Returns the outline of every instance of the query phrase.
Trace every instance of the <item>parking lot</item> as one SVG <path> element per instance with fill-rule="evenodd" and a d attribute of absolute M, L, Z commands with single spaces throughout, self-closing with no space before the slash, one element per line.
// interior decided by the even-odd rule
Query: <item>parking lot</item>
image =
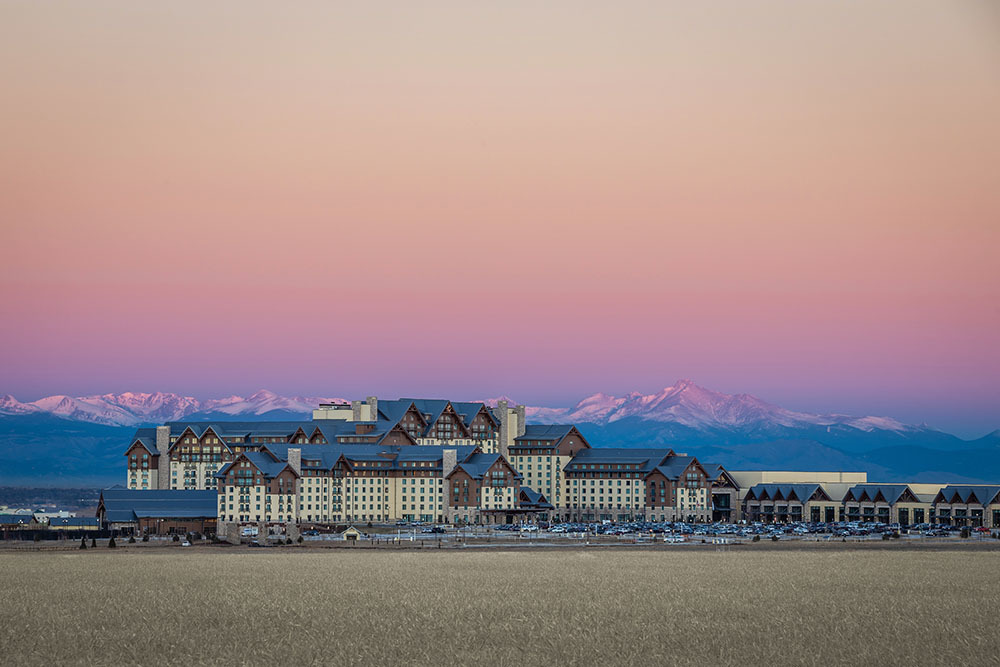
<path fill-rule="evenodd" d="M 929 540 L 977 540 L 1000 539 L 1000 531 L 980 528 L 964 528 L 926 524 L 906 526 L 867 522 L 846 522 L 824 523 L 800 522 L 777 524 L 751 523 L 736 523 L 692 524 L 680 522 L 629 522 L 625 523 L 573 523 L 482 526 L 458 526 L 415 523 L 386 526 L 359 527 L 363 534 L 362 540 L 384 542 L 435 542 L 447 546 L 484 546 L 492 544 L 529 543 L 558 546 L 584 543 L 689 544 L 709 543 L 726 544 L 763 541 L 810 541 Z M 305 542 L 337 541 L 342 539 L 338 533 L 313 530 L 302 533 Z"/>

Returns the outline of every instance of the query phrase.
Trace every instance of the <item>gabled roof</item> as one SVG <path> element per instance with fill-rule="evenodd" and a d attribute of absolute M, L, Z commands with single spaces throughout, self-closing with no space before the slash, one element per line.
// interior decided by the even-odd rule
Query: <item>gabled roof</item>
<path fill-rule="evenodd" d="M 0 525 L 26 525 L 36 522 L 34 518 L 33 514 L 0 514 Z"/>
<path fill-rule="evenodd" d="M 455 470 L 461 469 L 474 479 L 482 479 L 487 472 L 495 463 L 503 458 L 500 454 L 488 454 L 479 452 L 472 454 L 459 461 Z M 515 479 L 520 479 L 521 475 L 516 471 L 513 471 Z"/>
<path fill-rule="evenodd" d="M 880 501 L 892 505 L 900 501 L 900 499 L 907 495 L 915 497 L 907 484 L 858 484 L 849 488 L 844 498 L 845 502 L 873 502 Z"/>
<path fill-rule="evenodd" d="M 312 429 L 306 429 L 306 433 L 311 437 L 316 430 L 320 432 L 329 444 L 335 444 L 339 435 L 356 435 L 356 427 L 358 423 L 366 424 L 374 422 L 352 422 L 337 420 L 318 420 L 313 423 Z"/>
<path fill-rule="evenodd" d="M 287 437 L 293 434 L 300 428 L 309 434 L 319 422 L 307 421 L 231 421 L 212 422 L 196 421 L 192 422 L 176 421 L 165 423 L 170 429 L 171 437 L 182 435 L 189 427 L 196 438 L 201 438 L 209 428 L 221 438 L 226 439 L 233 437 Z"/>
<path fill-rule="evenodd" d="M 266 479 L 271 479 L 277 476 L 288 467 L 287 460 L 282 460 L 278 459 L 269 451 L 250 451 L 244 452 L 237 456 L 234 461 L 228 463 L 221 467 L 215 475 L 218 478 L 224 477 L 244 457 L 259 470 Z M 315 445 L 315 447 L 327 447 L 324 445 Z"/>
<path fill-rule="evenodd" d="M 412 400 L 406 399 L 399 399 L 397 400 L 379 400 L 378 405 L 378 419 L 381 421 L 387 421 L 393 424 L 399 423 L 413 404 Z"/>
<path fill-rule="evenodd" d="M 288 467 L 287 461 L 277 460 L 268 453 L 264 452 L 250 451 L 240 455 L 248 459 L 254 466 L 258 468 L 265 477 L 272 478 L 278 475 Z"/>
<path fill-rule="evenodd" d="M 450 403 L 447 399 L 425 399 L 401 398 L 396 400 L 379 401 L 378 408 L 381 418 L 387 421 L 392 425 L 399 423 L 412 405 L 423 416 L 427 423 L 425 431 L 422 435 L 426 434 L 435 423 Z"/>
<path fill-rule="evenodd" d="M 830 500 L 820 484 L 791 484 L 763 483 L 752 486 L 747 495 L 747 499 L 790 500 L 796 500 L 802 503 L 808 502 L 818 491 L 824 499 Z"/>
<path fill-rule="evenodd" d="M 546 497 L 541 493 L 534 490 L 529 487 L 521 486 L 519 493 L 519 506 L 526 509 L 553 509 L 553 505 L 547 501 Z"/>
<path fill-rule="evenodd" d="M 1000 492 L 1000 486 L 986 485 L 948 485 L 941 489 L 935 501 L 950 504 L 976 504 L 987 505 L 1000 502 L 997 497 Z"/>
<path fill-rule="evenodd" d="M 152 455 L 158 455 L 156 444 L 156 430 L 154 426 L 153 428 L 141 428 L 137 429 L 136 433 L 130 442 L 126 453 L 138 442 Z"/>
<path fill-rule="evenodd" d="M 677 481 L 680 477 L 689 467 L 693 463 L 700 465 L 694 457 L 686 456 L 673 455 L 666 457 L 662 463 L 654 469 L 664 475 L 668 479 Z"/>
<path fill-rule="evenodd" d="M 274 443 L 264 445 L 260 453 L 278 460 L 283 467 L 288 457 L 288 450 L 293 448 L 301 449 L 302 469 L 329 470 L 342 458 L 348 462 L 377 461 L 390 463 L 384 469 L 395 470 L 412 468 L 401 464 L 421 461 L 439 464 L 443 458 L 443 449 L 455 450 L 457 460 L 461 461 L 475 452 L 478 448 L 474 445 L 452 446 L 431 446 L 360 444 L 332 444 L 326 445 Z M 228 469 L 224 466 L 216 476 L 223 476 Z M 308 461 L 318 461 L 319 465 L 309 465 Z"/>
<path fill-rule="evenodd" d="M 738 488 L 739 484 L 721 464 L 713 463 L 701 463 L 702 467 L 705 471 L 710 481 L 715 482 L 725 481 L 733 486 Z"/>
<path fill-rule="evenodd" d="M 484 403 L 478 402 L 452 402 L 452 406 L 463 418 L 466 425 L 470 426 L 477 415 L 482 411 L 491 422 L 496 426 L 497 420 L 490 410 L 486 407 Z"/>
<path fill-rule="evenodd" d="M 426 427 L 421 436 L 426 437 L 443 412 L 450 406 L 460 418 L 465 428 L 469 429 L 474 418 L 482 410 L 495 425 L 497 420 L 483 402 L 454 402 L 444 399 L 431 399 L 401 398 L 394 400 L 380 400 L 378 404 L 378 421 L 387 423 L 391 426 L 398 425 L 412 405 L 426 421 Z"/>

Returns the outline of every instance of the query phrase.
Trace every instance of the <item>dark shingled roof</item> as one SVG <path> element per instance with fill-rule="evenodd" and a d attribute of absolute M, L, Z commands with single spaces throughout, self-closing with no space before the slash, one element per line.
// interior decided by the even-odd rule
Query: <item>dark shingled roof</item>
<path fill-rule="evenodd" d="M 760 499 L 762 498 L 771 499 L 781 498 L 787 500 L 793 496 L 800 502 L 806 503 L 818 489 L 825 495 L 820 484 L 795 484 L 761 483 L 751 487 L 748 493 L 748 496 L 752 494 L 753 498 Z"/>
<path fill-rule="evenodd" d="M 868 501 L 873 501 L 880 493 L 885 500 L 890 505 L 895 504 L 908 491 L 912 492 L 906 484 L 859 484 L 850 487 L 845 495 L 844 500 L 847 501 L 850 497 L 855 501 L 859 501 L 864 498 Z"/>
<path fill-rule="evenodd" d="M 456 450 L 456 461 L 462 462 L 476 450 L 475 446 L 468 445 L 458 446 L 429 446 L 362 444 L 307 445 L 283 443 L 265 444 L 260 453 L 249 453 L 264 458 L 264 464 L 268 471 L 283 469 L 288 456 L 288 450 L 294 448 L 301 449 L 302 470 L 330 470 L 342 456 L 349 462 L 372 461 L 386 462 L 391 465 L 380 468 L 386 470 L 413 469 L 401 464 L 420 461 L 435 464 L 421 469 L 428 470 L 440 469 L 444 449 Z M 216 474 L 216 478 L 225 476 L 232 464 L 226 464 Z M 278 463 L 266 462 L 277 458 Z M 277 473 L 265 472 L 269 477 Z M 248 455 L 251 461 L 258 460 Z M 310 464 L 311 461 L 317 461 L 316 465 Z M 280 468 L 273 467 L 280 464 Z"/>
<path fill-rule="evenodd" d="M 34 518 L 32 514 L 0 514 L 0 525 L 26 525 L 32 522 Z"/>
<path fill-rule="evenodd" d="M 724 467 L 720 464 L 714 463 L 700 463 L 708 476 L 709 481 L 717 481 L 724 471 Z"/>
<path fill-rule="evenodd" d="M 571 424 L 552 424 L 548 425 L 530 424 L 526 424 L 524 434 L 515 438 L 515 442 L 520 446 L 526 446 L 524 441 L 533 441 L 537 440 L 546 441 L 553 441 L 558 440 L 568 435 L 575 426 Z"/>
<path fill-rule="evenodd" d="M 141 518 L 215 518 L 217 514 L 218 493 L 213 490 L 137 490 L 114 487 L 102 491 L 99 503 L 106 511 L 105 520 L 112 523 L 131 522 Z"/>
<path fill-rule="evenodd" d="M 151 455 L 158 455 L 156 444 L 156 431 L 155 427 L 150 428 L 146 427 L 138 429 L 129 444 L 129 449 L 138 441 Z"/>
<path fill-rule="evenodd" d="M 97 527 L 98 525 L 98 519 L 95 517 L 50 517 L 48 523 L 50 527 L 55 526 L 78 527 L 90 526 Z"/>
<path fill-rule="evenodd" d="M 246 445 L 251 437 L 288 438 L 300 430 L 310 438 L 318 430 L 330 444 L 336 443 L 338 437 L 351 436 L 361 437 L 378 444 L 397 426 L 412 404 L 422 414 L 428 415 L 428 426 L 420 436 L 426 437 L 434 423 L 449 404 L 463 420 L 467 428 L 481 409 L 495 425 L 497 420 L 483 402 L 453 402 L 443 399 L 422 399 L 402 398 L 397 400 L 381 400 L 378 404 L 378 413 L 375 420 L 362 422 L 321 419 L 305 421 L 172 421 L 165 424 L 169 429 L 171 438 L 176 438 L 189 429 L 196 437 L 201 438 L 210 428 L 226 445 L 233 445 L 232 438 L 243 438 L 239 445 Z M 156 455 L 156 428 L 139 428 L 130 443 L 129 447 L 138 440 L 150 453 Z M 356 427 L 360 424 L 366 424 L 374 428 L 370 433 L 356 433 Z"/>
<path fill-rule="evenodd" d="M 466 457 L 464 460 L 460 460 L 456 468 L 464 471 L 474 479 L 482 479 L 486 473 L 502 456 L 498 454 L 494 454 L 476 453 Z M 515 479 L 520 479 L 521 475 L 515 471 L 514 476 Z"/>
<path fill-rule="evenodd" d="M 476 402 L 452 402 L 453 407 L 463 418 L 468 427 L 482 410 L 493 424 L 497 426 L 497 420 L 491 411 L 486 407 L 484 403 Z"/>
<path fill-rule="evenodd" d="M 694 457 L 688 456 L 673 455 L 667 457 L 661 464 L 656 467 L 656 471 L 664 475 L 667 479 L 676 480 L 680 477 L 695 459 Z"/>
<path fill-rule="evenodd" d="M 585 469 L 580 466 L 608 464 L 620 464 L 639 465 L 638 471 L 646 473 L 651 472 L 673 452 L 669 449 L 625 448 L 612 448 L 599 447 L 581 449 L 566 466 L 565 469 L 574 471 Z"/>
<path fill-rule="evenodd" d="M 1000 491 L 1000 486 L 986 485 L 948 485 L 941 489 L 938 497 L 942 499 L 938 502 L 964 504 L 976 504 L 987 505 L 1000 500 L 995 500 Z"/>
<path fill-rule="evenodd" d="M 523 485 L 520 489 L 520 506 L 525 509 L 553 509 L 553 505 L 547 501 L 543 494 Z"/>
<path fill-rule="evenodd" d="M 378 414 L 380 425 L 385 424 L 390 428 L 400 422 L 412 405 L 427 420 L 427 427 L 420 437 L 427 437 L 436 422 L 449 404 L 462 419 L 468 429 L 476 415 L 486 407 L 484 403 L 478 402 L 454 402 L 443 399 L 429 399 L 402 398 L 394 400 L 378 400 Z M 484 411 L 495 425 L 497 421 L 487 407 Z"/>
<path fill-rule="evenodd" d="M 312 433 L 315 422 L 311 421 L 237 421 L 209 422 L 197 421 L 193 422 L 177 421 L 165 423 L 170 427 L 170 436 L 180 436 L 188 427 L 199 438 L 209 429 L 223 438 L 232 437 L 246 437 L 251 436 L 272 437 L 289 436 L 293 434 L 300 428 L 308 434 Z"/>

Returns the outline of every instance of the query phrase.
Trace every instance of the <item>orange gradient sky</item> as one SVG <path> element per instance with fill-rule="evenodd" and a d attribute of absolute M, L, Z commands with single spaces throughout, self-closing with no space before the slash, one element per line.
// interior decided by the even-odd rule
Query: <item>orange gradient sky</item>
<path fill-rule="evenodd" d="M 656 390 L 686 376 L 717 390 L 745 391 L 799 410 L 881 413 L 975 435 L 1000 426 L 1000 18 L 994 2 L 899 2 L 335 3 L 0 3 L 0 360 L 0 391 L 28 399 L 48 394 L 160 389 L 205 396 L 267 388 L 297 394 L 482 397 L 503 392 L 532 403 L 560 404 L 596 391 Z"/>

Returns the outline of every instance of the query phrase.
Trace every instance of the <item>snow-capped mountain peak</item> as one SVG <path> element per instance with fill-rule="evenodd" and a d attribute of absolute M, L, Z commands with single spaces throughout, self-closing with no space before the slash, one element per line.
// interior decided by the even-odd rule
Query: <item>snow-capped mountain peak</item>
<path fill-rule="evenodd" d="M 785 409 L 748 394 L 727 394 L 702 387 L 689 379 L 682 379 L 654 393 L 629 392 L 620 397 L 605 393 L 592 394 L 570 407 L 526 407 L 526 417 L 533 423 L 588 423 L 606 425 L 626 419 L 672 424 L 704 432 L 733 432 L 782 435 L 790 429 L 846 430 L 853 432 L 906 434 L 933 430 L 926 427 L 909 426 L 889 417 L 805 413 Z M 234 417 L 254 417 L 273 412 L 307 415 L 321 402 L 345 402 L 343 398 L 284 396 L 262 388 L 246 397 L 236 395 L 206 400 L 165 392 L 127 392 L 78 397 L 55 395 L 24 403 L 9 395 L 0 396 L 0 414 L 17 415 L 44 413 L 72 420 L 111 425 L 157 424 L 186 418 L 203 419 Z M 504 395 L 483 402 L 494 406 L 501 399 L 514 406 L 518 402 Z"/>
<path fill-rule="evenodd" d="M 570 408 L 527 408 L 528 419 L 544 423 L 567 422 L 581 422 L 607 424 L 627 418 L 636 418 L 648 421 L 672 423 L 696 429 L 717 428 L 727 429 L 770 428 L 778 427 L 791 428 L 822 426 L 846 426 L 864 431 L 878 430 L 903 431 L 915 428 L 886 417 L 855 417 L 844 415 L 824 415 L 791 411 L 748 394 L 727 394 L 704 388 L 689 379 L 682 379 L 654 394 L 630 392 L 620 398 L 599 392 L 582 400 Z"/>
<path fill-rule="evenodd" d="M 267 390 L 260 390 L 247 397 L 234 396 L 218 399 L 201 400 L 193 397 L 164 392 L 143 393 L 139 392 L 108 393 L 94 396 L 72 397 L 65 395 L 55 395 L 23 403 L 10 395 L 0 396 L 0 414 L 21 415 L 37 413 L 48 414 L 71 420 L 118 426 L 154 424 L 183 419 L 198 413 L 220 413 L 233 416 L 246 415 L 260 415 L 277 410 L 308 415 L 319 402 L 344 400 L 318 397 L 284 397 Z"/>

